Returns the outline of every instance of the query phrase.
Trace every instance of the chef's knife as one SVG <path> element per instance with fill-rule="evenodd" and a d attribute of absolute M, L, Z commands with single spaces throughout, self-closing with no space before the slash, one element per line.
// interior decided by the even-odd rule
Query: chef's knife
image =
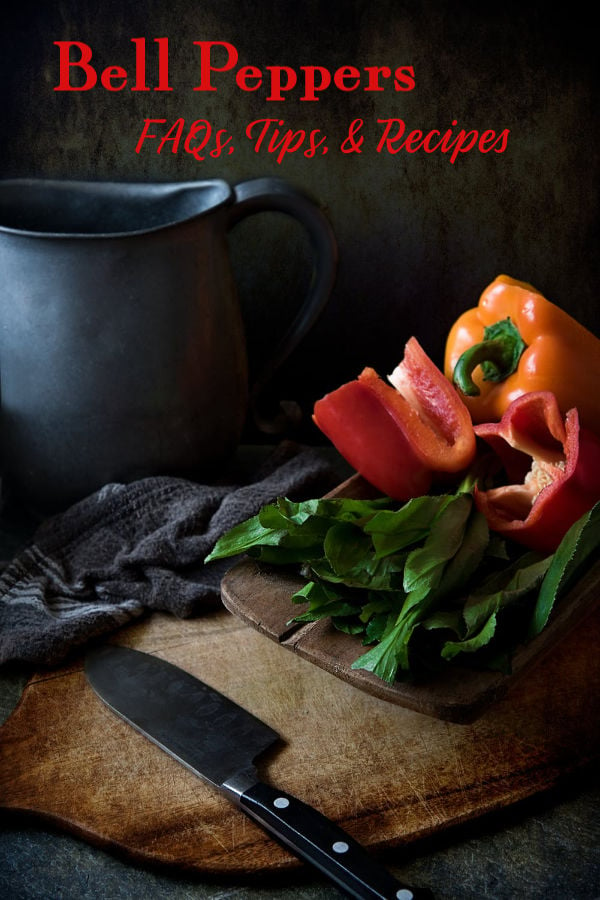
<path fill-rule="evenodd" d="M 375 898 L 419 900 L 433 896 L 428 892 L 403 886 L 353 839 L 319 812 L 292 796 L 259 781 L 254 765 L 255 758 L 278 740 L 278 734 L 251 714 L 182 669 L 149 654 L 123 647 L 107 645 L 89 652 L 85 662 L 85 673 L 94 690 L 113 711 L 189 769 L 222 791 L 246 813 L 297 855 L 315 866 L 350 896 L 364 900 Z"/>

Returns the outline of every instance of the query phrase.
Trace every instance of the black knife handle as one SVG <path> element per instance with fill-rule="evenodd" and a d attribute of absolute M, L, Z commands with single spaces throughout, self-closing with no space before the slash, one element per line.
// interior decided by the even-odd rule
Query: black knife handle
<path fill-rule="evenodd" d="M 381 897 L 385 900 L 423 900 L 434 897 L 428 890 L 410 888 L 401 884 L 358 843 L 340 828 L 316 810 L 294 797 L 259 781 L 236 798 L 237 802 L 244 811 L 296 854 L 319 869 L 350 896 L 362 900 Z"/>

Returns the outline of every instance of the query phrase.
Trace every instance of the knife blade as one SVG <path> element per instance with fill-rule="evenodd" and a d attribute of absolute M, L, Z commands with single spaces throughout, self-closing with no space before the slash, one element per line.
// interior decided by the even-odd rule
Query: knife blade
<path fill-rule="evenodd" d="M 433 897 L 430 891 L 403 886 L 353 838 L 319 812 L 290 794 L 259 780 L 255 765 L 256 758 L 280 739 L 273 729 L 220 693 L 175 665 L 147 653 L 115 645 L 106 645 L 88 652 L 83 668 L 89 683 L 104 703 L 137 730 L 194 773 L 220 790 L 242 810 L 300 858 L 315 866 L 348 895 L 357 899 L 384 898 L 388 900 L 422 900 Z"/>

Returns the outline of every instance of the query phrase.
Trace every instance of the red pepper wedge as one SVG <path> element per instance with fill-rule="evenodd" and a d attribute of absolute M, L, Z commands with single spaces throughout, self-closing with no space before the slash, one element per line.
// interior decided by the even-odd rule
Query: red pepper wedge
<path fill-rule="evenodd" d="M 568 529 L 600 500 L 600 439 L 591 430 L 580 427 L 577 408 L 571 408 L 564 417 L 553 392 L 540 391 L 524 394 L 512 402 L 499 422 L 475 426 L 475 434 L 489 445 L 499 459 L 510 483 L 487 490 L 476 487 L 474 493 L 475 504 L 485 516 L 491 529 L 532 549 L 550 553 L 555 551 Z"/>
<path fill-rule="evenodd" d="M 344 384 L 315 403 L 313 417 L 315 424 L 331 441 L 338 451 L 368 482 L 393 499 L 404 500 L 427 493 L 435 476 L 441 473 L 458 473 L 470 466 L 475 454 L 476 442 L 469 412 L 453 387 L 425 352 L 414 337 L 406 343 L 403 360 L 389 377 L 392 384 L 388 384 L 371 368 L 365 368 L 356 380 Z"/>

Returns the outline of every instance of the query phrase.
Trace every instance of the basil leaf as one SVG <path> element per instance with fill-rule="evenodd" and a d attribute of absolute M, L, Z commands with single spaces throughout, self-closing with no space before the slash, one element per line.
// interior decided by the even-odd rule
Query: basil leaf
<path fill-rule="evenodd" d="M 316 545 L 322 543 L 331 525 L 337 522 L 365 523 L 380 509 L 390 505 L 389 497 L 372 500 L 357 500 L 350 498 L 331 498 L 295 502 L 285 498 L 278 498 L 276 502 L 263 506 L 257 515 L 233 527 L 219 538 L 210 554 L 205 558 L 205 562 L 250 552 L 264 561 L 284 564 L 301 560 L 301 554 L 292 552 L 296 548 L 312 548 L 310 558 L 314 558 Z M 262 554 L 257 552 L 258 547 L 282 548 L 281 553 L 271 550 Z"/>
<path fill-rule="evenodd" d="M 365 628 L 365 638 L 363 643 L 368 644 L 379 642 L 385 634 L 386 627 L 388 620 L 388 614 L 381 612 L 372 616 L 368 621 Z"/>
<path fill-rule="evenodd" d="M 434 612 L 421 623 L 423 627 L 429 631 L 439 630 L 449 630 L 454 632 L 458 638 L 465 635 L 465 627 L 463 618 L 460 610 L 455 609 L 453 610 L 441 610 Z"/>
<path fill-rule="evenodd" d="M 593 508 L 576 522 L 568 531 L 555 553 L 548 571 L 541 586 L 529 626 L 528 636 L 533 637 L 540 633 L 545 626 L 557 599 L 566 593 L 571 585 L 576 581 L 584 567 L 595 558 L 597 558 L 600 545 L 600 503 L 597 503 Z"/>
<path fill-rule="evenodd" d="M 410 500 L 397 510 L 384 509 L 375 513 L 368 523 L 364 526 L 365 533 L 371 535 L 376 556 L 389 555 L 425 539 L 434 520 L 441 510 L 453 497 L 445 495 L 437 496 L 424 495 Z"/>
<path fill-rule="evenodd" d="M 507 569 L 489 578 L 478 592 L 468 597 L 463 610 L 463 615 L 469 635 L 480 628 L 483 621 L 490 617 L 490 609 L 496 611 L 515 603 L 528 594 L 541 584 L 550 564 L 552 556 L 540 558 L 538 553 L 526 553 L 520 559 Z M 501 587 L 497 587 L 499 583 L 504 582 Z"/>
<path fill-rule="evenodd" d="M 267 543 L 248 548 L 246 553 L 251 557 L 265 563 L 276 565 L 300 565 L 321 557 L 322 552 L 322 544 L 313 544 L 313 540 L 310 536 L 295 538 L 291 543 L 288 535 L 283 534 L 279 543 L 271 545 Z"/>
<path fill-rule="evenodd" d="M 489 530 L 486 517 L 473 507 L 465 528 L 462 541 L 457 551 L 449 561 L 443 573 L 444 595 L 455 594 L 465 588 L 471 578 L 479 567 L 487 551 L 489 543 Z"/>
<path fill-rule="evenodd" d="M 404 589 L 407 594 L 412 594 L 412 603 L 417 603 L 433 589 L 439 586 L 446 563 L 457 553 L 462 542 L 465 528 L 472 509 L 472 497 L 467 494 L 459 494 L 446 505 L 432 525 L 423 546 L 412 551 L 407 559 L 404 571 Z"/>
<path fill-rule="evenodd" d="M 395 605 L 396 595 L 392 597 L 388 594 L 381 594 L 371 591 L 367 601 L 362 607 L 360 614 L 361 621 L 368 622 L 376 618 L 380 617 L 383 613 L 387 614 L 394 610 Z"/>
<path fill-rule="evenodd" d="M 292 596 L 292 600 L 296 603 L 309 601 L 309 610 L 293 618 L 293 622 L 309 622 L 328 617 L 337 616 L 356 615 L 360 609 L 359 605 L 349 603 L 337 593 L 318 582 L 310 582 Z"/>
<path fill-rule="evenodd" d="M 385 681 L 391 683 L 396 679 L 399 669 L 408 672 L 409 668 L 409 643 L 420 616 L 420 610 L 416 609 L 403 610 L 395 621 L 391 615 L 386 630 L 378 643 L 352 663 L 351 669 L 364 669 L 373 673 Z"/>
<path fill-rule="evenodd" d="M 267 544 L 276 545 L 280 542 L 285 532 L 266 528 L 261 524 L 259 516 L 257 515 L 242 523 L 235 526 L 219 538 L 210 554 L 205 559 L 205 563 L 218 559 L 224 558 L 246 552 L 253 547 Z"/>
<path fill-rule="evenodd" d="M 502 610 L 517 603 L 525 597 L 530 595 L 541 583 L 549 567 L 552 557 L 541 557 L 535 553 L 526 553 L 509 568 L 488 578 L 476 594 L 469 596 L 464 606 L 462 614 L 465 627 L 465 636 L 460 640 L 446 642 L 441 651 L 442 658 L 448 660 L 462 652 L 471 653 L 481 649 L 488 644 L 495 635 L 498 617 Z"/>
<path fill-rule="evenodd" d="M 352 621 L 351 619 L 345 618 L 338 616 L 332 616 L 332 623 L 338 631 L 354 636 L 362 634 L 365 630 L 364 626 L 359 622 Z"/>
<path fill-rule="evenodd" d="M 442 648 L 441 653 L 442 658 L 446 660 L 450 660 L 460 653 L 471 653 L 481 649 L 488 644 L 494 635 L 496 630 L 497 618 L 497 610 L 493 610 L 481 625 L 480 630 L 471 636 L 460 641 L 447 641 Z"/>
<path fill-rule="evenodd" d="M 403 625 L 397 623 L 382 635 L 378 643 L 352 663 L 351 669 L 364 669 L 371 672 L 387 682 L 394 683 L 400 663 L 399 657 L 402 649 L 402 635 Z"/>
<path fill-rule="evenodd" d="M 324 554 L 334 573 L 339 576 L 350 574 L 364 567 L 372 548 L 370 539 L 359 527 L 347 522 L 341 522 L 330 527 L 325 536 L 323 546 Z"/>

